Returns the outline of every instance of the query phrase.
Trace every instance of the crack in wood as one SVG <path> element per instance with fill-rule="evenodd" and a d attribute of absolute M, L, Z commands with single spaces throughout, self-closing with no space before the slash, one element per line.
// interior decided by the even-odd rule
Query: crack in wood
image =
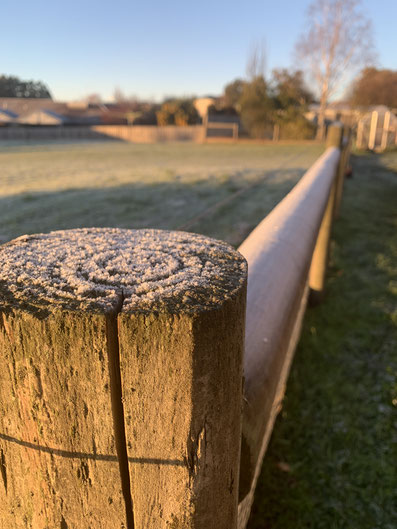
<path fill-rule="evenodd" d="M 5 459 L 4 453 L 2 449 L 0 449 L 0 469 L 3 482 L 6 494 L 7 494 L 7 475 Z"/>
<path fill-rule="evenodd" d="M 122 492 L 125 505 L 127 529 L 134 529 L 134 518 L 129 469 L 125 428 L 120 365 L 120 357 L 118 327 L 118 315 L 122 309 L 124 298 L 123 292 L 121 291 L 116 309 L 106 315 L 106 335 L 110 383 L 111 403 L 116 449 L 118 459 L 120 474 Z"/>

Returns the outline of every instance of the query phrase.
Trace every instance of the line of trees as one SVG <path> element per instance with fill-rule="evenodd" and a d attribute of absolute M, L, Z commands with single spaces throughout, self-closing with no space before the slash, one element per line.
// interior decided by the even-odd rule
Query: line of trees
<path fill-rule="evenodd" d="M 193 99 L 171 99 L 165 101 L 161 106 L 161 108 L 156 112 L 157 124 L 161 126 L 170 125 L 184 126 L 199 123 L 200 117 L 193 103 Z"/>
<path fill-rule="evenodd" d="M 293 136 L 303 138 L 310 138 L 313 134 L 313 126 L 304 118 L 304 114 L 307 110 L 308 104 L 314 100 L 314 96 L 305 84 L 303 72 L 299 70 L 291 71 L 284 69 L 274 69 L 271 78 L 268 82 L 262 73 L 254 72 L 249 80 L 237 79 L 227 85 L 217 109 L 231 109 L 240 115 L 244 127 L 252 137 L 261 138 L 266 137 L 275 124 L 281 125 L 284 137 Z M 249 60 L 249 65 L 256 61 Z"/>
<path fill-rule="evenodd" d="M 30 80 L 25 81 L 15 76 L 0 75 L 0 97 L 23 98 L 52 98 L 51 94 L 48 88 L 43 82 Z"/>
<path fill-rule="evenodd" d="M 374 105 L 385 105 L 391 108 L 397 108 L 397 71 L 388 69 L 378 69 L 373 67 L 369 67 L 364 69 L 354 82 L 352 88 L 350 100 L 354 106 L 366 107 Z"/>
<path fill-rule="evenodd" d="M 283 137 L 312 138 L 314 133 L 314 125 L 304 118 L 309 103 L 315 98 L 305 84 L 302 71 L 289 71 L 285 69 L 275 69 L 269 81 L 265 79 L 262 66 L 251 57 L 249 62 L 250 78 L 246 79 L 237 79 L 227 84 L 221 97 L 215 99 L 215 104 L 208 109 L 210 118 L 214 115 L 234 115 L 239 116 L 244 129 L 254 138 L 263 138 L 272 134 L 274 125 L 280 125 Z M 155 108 L 157 124 L 161 126 L 170 125 L 188 125 L 200 123 L 200 117 L 194 105 L 194 98 L 169 98 Z"/>

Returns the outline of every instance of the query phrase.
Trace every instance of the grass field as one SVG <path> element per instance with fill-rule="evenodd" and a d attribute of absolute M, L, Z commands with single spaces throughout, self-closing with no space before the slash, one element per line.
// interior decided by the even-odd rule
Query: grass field
<path fill-rule="evenodd" d="M 134 145 L 120 142 L 87 142 L 78 144 L 16 145 L 10 146 L 4 143 L 0 146 L 0 241 L 4 242 L 25 233 L 46 232 L 57 229 L 98 226 L 138 228 L 147 227 L 173 229 L 181 227 L 211 206 L 233 195 L 246 186 L 254 185 L 249 190 L 192 225 L 188 229 L 239 244 L 251 230 L 263 217 L 291 188 L 322 151 L 322 146 L 199 145 L 184 144 Z"/>

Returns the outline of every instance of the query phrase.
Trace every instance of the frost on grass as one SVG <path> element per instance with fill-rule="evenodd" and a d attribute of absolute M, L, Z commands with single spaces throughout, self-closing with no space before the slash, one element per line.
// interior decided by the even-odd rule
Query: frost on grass
<path fill-rule="evenodd" d="M 11 305 L 44 307 L 50 304 L 72 309 L 108 311 L 122 310 L 126 312 L 143 311 L 188 312 L 212 308 L 235 294 L 245 280 L 246 274 L 246 263 L 243 257 L 228 244 L 196 234 L 157 230 L 95 229 L 97 228 L 59 231 L 20 237 L 0 248 L 0 296 Z"/>

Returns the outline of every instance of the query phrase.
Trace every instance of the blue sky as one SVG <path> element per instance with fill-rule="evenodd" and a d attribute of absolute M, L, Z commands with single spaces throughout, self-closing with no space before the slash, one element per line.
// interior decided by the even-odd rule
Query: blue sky
<path fill-rule="evenodd" d="M 292 62 L 292 51 L 298 36 L 304 29 L 305 11 L 311 0 L 248 0 L 242 1 L 202 0 L 198 3 L 179 0 L 162 1 L 90 0 L 47 1 L 7 0 L 1 7 L 2 23 L 0 34 L 0 73 L 45 81 L 57 100 L 75 100 L 92 93 L 99 93 L 106 99 L 110 99 L 117 85 L 126 95 L 158 99 L 166 95 L 201 95 L 221 93 L 224 85 L 237 77 L 244 77 L 248 53 L 255 41 L 266 42 L 267 74 L 275 67 L 300 67 Z M 378 66 L 397 69 L 397 0 L 363 0 L 367 16 L 373 20 L 375 41 L 379 57 Z"/>

